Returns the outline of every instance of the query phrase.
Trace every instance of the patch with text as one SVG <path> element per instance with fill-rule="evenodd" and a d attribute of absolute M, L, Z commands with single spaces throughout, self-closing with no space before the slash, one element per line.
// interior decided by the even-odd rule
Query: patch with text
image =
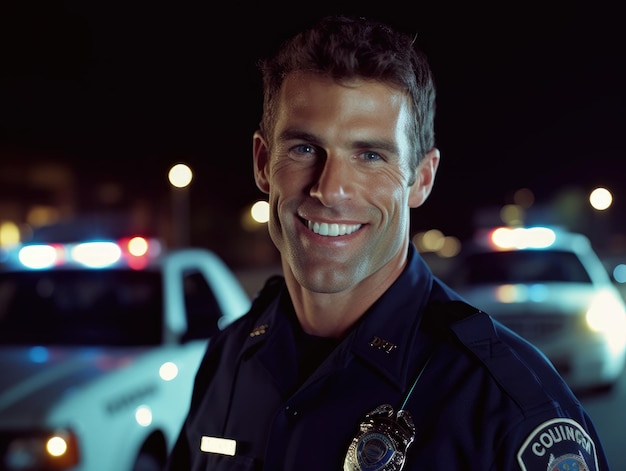
<path fill-rule="evenodd" d="M 517 458 L 522 471 L 567 471 L 571 470 L 582 471 L 598 471 L 596 445 L 581 425 L 574 420 L 566 418 L 556 418 L 544 422 L 533 430 L 518 451 Z"/>

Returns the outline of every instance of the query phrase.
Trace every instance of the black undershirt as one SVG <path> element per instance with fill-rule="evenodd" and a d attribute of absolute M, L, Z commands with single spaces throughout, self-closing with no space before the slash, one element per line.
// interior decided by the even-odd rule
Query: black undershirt
<path fill-rule="evenodd" d="M 294 333 L 296 352 L 296 359 L 298 371 L 298 385 L 303 384 L 308 378 L 319 366 L 340 342 L 339 339 L 324 337 L 308 334 L 303 331 L 292 304 L 288 296 L 283 296 L 280 301 L 282 310 L 287 315 L 291 322 L 292 329 Z"/>
<path fill-rule="evenodd" d="M 294 329 L 295 333 L 299 384 L 301 384 L 310 376 L 339 343 L 339 339 L 318 336 L 305 333 L 297 321 L 295 322 Z"/>

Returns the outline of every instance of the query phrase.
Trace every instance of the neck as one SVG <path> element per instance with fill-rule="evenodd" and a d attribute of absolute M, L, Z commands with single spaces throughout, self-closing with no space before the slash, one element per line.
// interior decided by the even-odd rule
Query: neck
<path fill-rule="evenodd" d="M 321 337 L 336 338 L 343 338 L 350 329 L 385 292 L 400 275 L 406 263 L 406 256 L 392 268 L 388 266 L 371 275 L 354 286 L 339 292 L 319 292 L 308 289 L 297 281 L 293 273 L 285 263 L 283 267 L 286 282 L 297 318 L 304 332 Z"/>

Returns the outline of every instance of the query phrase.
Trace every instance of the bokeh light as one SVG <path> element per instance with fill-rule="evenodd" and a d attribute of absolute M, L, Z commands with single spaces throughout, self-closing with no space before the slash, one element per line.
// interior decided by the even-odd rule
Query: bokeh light
<path fill-rule="evenodd" d="M 180 163 L 173 166 L 170 170 L 168 174 L 168 179 L 172 185 L 178 188 L 183 188 L 187 186 L 192 182 L 193 174 L 189 166 Z"/>
<path fill-rule="evenodd" d="M 591 192 L 589 196 L 589 201 L 592 207 L 597 210 L 602 211 L 607 209 L 611 206 L 613 198 L 611 192 L 607 189 L 602 187 L 598 187 Z"/>

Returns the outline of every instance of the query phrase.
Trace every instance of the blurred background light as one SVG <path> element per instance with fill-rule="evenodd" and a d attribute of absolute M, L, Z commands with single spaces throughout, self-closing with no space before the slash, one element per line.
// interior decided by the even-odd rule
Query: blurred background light
<path fill-rule="evenodd" d="M 172 362 L 167 362 L 162 364 L 159 370 L 159 376 L 165 381 L 170 381 L 177 377 L 178 373 L 178 368 L 176 364 Z"/>
<path fill-rule="evenodd" d="M 252 205 L 250 213 L 252 217 L 256 222 L 261 223 L 267 223 L 269 220 L 269 203 L 266 201 L 257 201 Z"/>
<path fill-rule="evenodd" d="M 145 427 L 151 425 L 153 417 L 152 412 L 149 406 L 145 405 L 141 405 L 136 409 L 135 414 L 135 419 L 138 424 Z"/>
<path fill-rule="evenodd" d="M 26 246 L 20 249 L 18 256 L 19 260 L 26 267 L 35 269 L 48 267 L 52 266 L 59 261 L 62 257 L 57 246 L 47 245 L 36 245 Z"/>
<path fill-rule="evenodd" d="M 626 264 L 621 263 L 616 266 L 613 271 L 613 277 L 617 283 L 626 283 Z"/>
<path fill-rule="evenodd" d="M 510 204 L 503 206 L 500 212 L 500 217 L 503 223 L 510 226 L 520 226 L 524 224 L 524 211 L 522 207 L 518 205 L 514 204 Z"/>
<path fill-rule="evenodd" d="M 552 229 L 545 227 L 519 228 L 502 227 L 496 229 L 492 232 L 491 239 L 494 246 L 498 248 L 507 249 L 514 248 L 519 249 L 527 247 L 540 248 L 548 247 L 554 243 L 556 236 Z"/>
<path fill-rule="evenodd" d="M 527 209 L 533 206 L 535 199 L 534 193 L 530 189 L 526 188 L 521 188 L 516 191 L 513 198 L 515 204 L 525 209 Z"/>
<path fill-rule="evenodd" d="M 459 239 L 453 236 L 446 236 L 441 230 L 435 229 L 431 229 L 426 231 L 416 233 L 412 238 L 413 243 L 415 244 L 419 252 L 423 254 L 431 253 L 443 258 L 450 258 L 455 256 L 461 251 L 461 243 Z"/>
<path fill-rule="evenodd" d="M 46 448 L 50 455 L 55 456 L 62 456 L 66 452 L 68 448 L 67 443 L 62 437 L 58 436 L 54 436 L 47 441 Z"/>
<path fill-rule="evenodd" d="M 18 226 L 13 222 L 9 221 L 5 221 L 0 224 L 0 247 L 5 247 L 9 246 L 14 245 L 20 242 L 20 232 Z"/>
<path fill-rule="evenodd" d="M 142 237 L 133 237 L 128 243 L 128 249 L 130 254 L 134 256 L 140 256 L 145 255 L 148 251 L 148 243 L 146 239 Z"/>
<path fill-rule="evenodd" d="M 76 261 L 86 266 L 95 268 L 108 266 L 118 261 L 122 254 L 120 247 L 116 243 L 106 241 L 98 242 L 89 242 L 78 244 L 71 249 L 71 258 Z"/>
<path fill-rule="evenodd" d="M 589 201 L 592 207 L 597 210 L 602 211 L 607 209 L 611 206 L 612 202 L 612 194 L 608 189 L 601 187 L 595 189 L 590 193 L 589 197 Z"/>
<path fill-rule="evenodd" d="M 187 187 L 191 183 L 193 176 L 192 172 L 189 166 L 181 163 L 171 166 L 171 168 L 168 174 L 168 178 L 170 182 L 174 187 L 181 188 Z"/>

